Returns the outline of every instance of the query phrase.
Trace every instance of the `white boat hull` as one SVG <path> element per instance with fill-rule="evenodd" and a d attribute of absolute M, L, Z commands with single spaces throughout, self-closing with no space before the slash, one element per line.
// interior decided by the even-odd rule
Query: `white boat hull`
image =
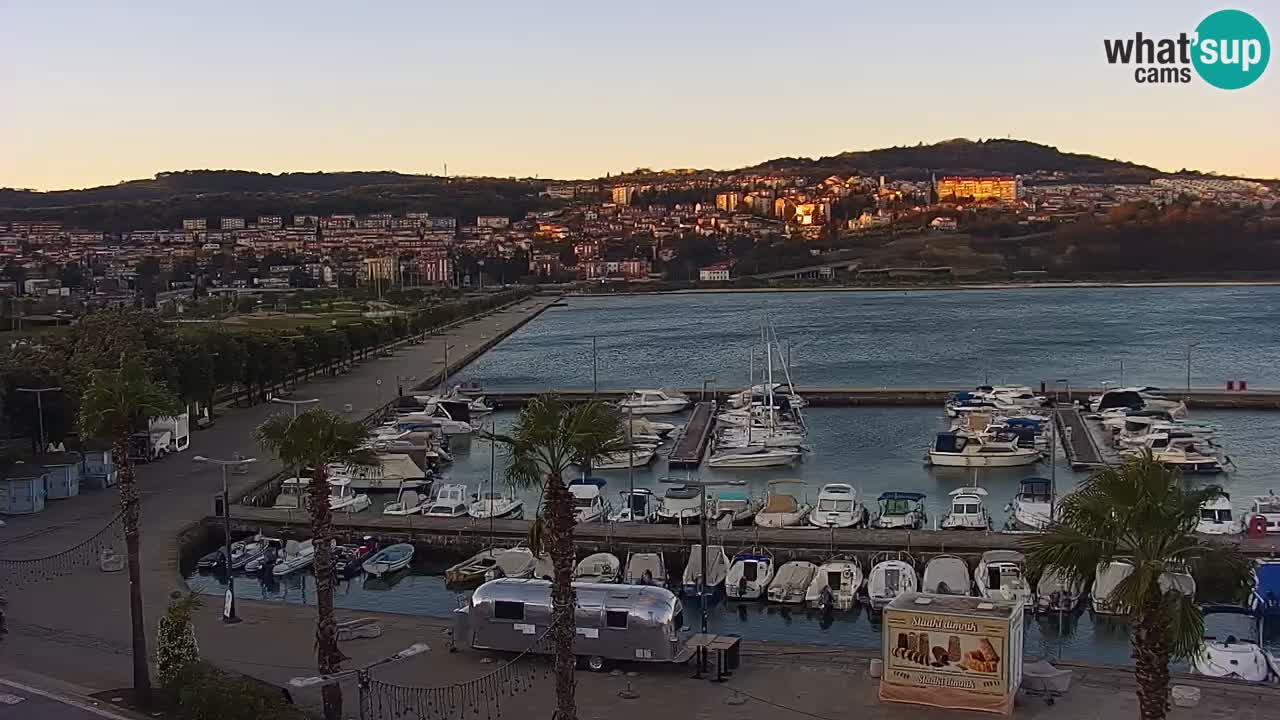
<path fill-rule="evenodd" d="M 809 506 L 803 505 L 794 512 L 759 512 L 755 515 L 754 522 L 757 526 L 775 528 L 799 526 L 803 523 L 810 510 Z"/>
<path fill-rule="evenodd" d="M 1247 641 L 1237 641 L 1229 644 L 1216 640 L 1206 640 L 1200 653 L 1192 658 L 1192 668 L 1195 673 L 1209 677 L 1234 679 L 1255 683 L 1263 683 L 1275 678 L 1276 670 L 1272 665 L 1265 651 L 1255 643 Z"/>
<path fill-rule="evenodd" d="M 792 464 L 798 460 L 800 455 L 799 451 L 789 452 L 772 450 L 762 453 L 728 453 L 721 455 L 714 455 L 706 461 L 706 465 L 713 468 L 753 468 L 780 467 Z"/>
<path fill-rule="evenodd" d="M 981 468 L 1004 467 L 1017 467 L 1031 465 L 1040 460 L 1040 452 L 1029 449 L 1021 449 L 1015 452 L 988 455 L 929 451 L 928 456 L 931 465 L 944 467 Z"/>

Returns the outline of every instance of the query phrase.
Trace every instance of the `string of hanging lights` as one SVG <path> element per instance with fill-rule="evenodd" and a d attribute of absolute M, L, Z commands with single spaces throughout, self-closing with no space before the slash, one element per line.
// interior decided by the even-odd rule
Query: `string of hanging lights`
<path fill-rule="evenodd" d="M 101 529 L 90 537 L 73 547 L 44 557 L 14 560 L 0 559 L 0 587 L 16 588 L 70 574 L 80 569 L 98 566 L 103 560 L 105 551 L 114 556 L 123 544 L 123 529 L 122 516 L 117 514 Z"/>

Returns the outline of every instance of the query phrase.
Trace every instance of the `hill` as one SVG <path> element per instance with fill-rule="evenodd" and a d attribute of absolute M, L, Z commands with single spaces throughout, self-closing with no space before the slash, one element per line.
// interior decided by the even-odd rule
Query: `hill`
<path fill-rule="evenodd" d="M 1085 154 L 1063 152 L 1055 147 L 1022 140 L 996 139 L 978 141 L 955 139 L 928 145 L 905 146 L 862 151 L 851 151 L 817 159 L 801 158 L 778 158 L 746 169 L 749 170 L 797 172 L 816 175 L 841 174 L 884 175 L 893 179 L 926 180 L 932 175 L 960 175 L 1060 173 L 1068 180 L 1083 182 L 1146 182 L 1165 174 L 1152 167 Z"/>

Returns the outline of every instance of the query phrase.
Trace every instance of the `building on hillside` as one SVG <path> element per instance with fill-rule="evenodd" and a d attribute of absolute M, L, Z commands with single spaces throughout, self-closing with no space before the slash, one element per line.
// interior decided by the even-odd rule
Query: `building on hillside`
<path fill-rule="evenodd" d="M 281 216 L 258 216 L 256 224 L 259 229 L 281 229 L 283 225 Z"/>
<path fill-rule="evenodd" d="M 361 280 L 368 282 L 387 282 L 395 279 L 396 269 L 396 262 L 394 257 L 370 257 L 363 260 L 361 271 Z"/>
<path fill-rule="evenodd" d="M 613 203 L 620 205 L 630 205 L 634 196 L 638 189 L 636 186 L 626 185 L 614 186 L 611 191 Z"/>
<path fill-rule="evenodd" d="M 220 220 L 220 228 L 225 231 L 228 230 L 243 230 L 246 226 L 245 218 L 240 217 L 222 217 Z"/>
<path fill-rule="evenodd" d="M 189 218 L 182 221 L 183 230 L 192 231 L 202 231 L 207 229 L 207 220 L 203 218 Z"/>
<path fill-rule="evenodd" d="M 936 181 L 935 190 L 937 197 L 941 201 L 970 198 L 977 200 L 997 200 L 1003 202 L 1016 202 L 1021 195 L 1021 180 L 1015 176 L 947 176 Z"/>
<path fill-rule="evenodd" d="M 504 229 L 510 226 L 510 219 L 505 216 L 478 216 L 476 222 L 476 226 L 481 228 Z"/>
<path fill-rule="evenodd" d="M 718 282 L 729 281 L 731 278 L 731 263 L 725 261 L 703 267 L 699 271 L 699 280 L 703 282 Z"/>
<path fill-rule="evenodd" d="M 735 191 L 736 192 L 724 192 L 716 194 L 716 205 L 717 209 L 727 212 L 735 212 L 744 199 L 744 193 Z"/>

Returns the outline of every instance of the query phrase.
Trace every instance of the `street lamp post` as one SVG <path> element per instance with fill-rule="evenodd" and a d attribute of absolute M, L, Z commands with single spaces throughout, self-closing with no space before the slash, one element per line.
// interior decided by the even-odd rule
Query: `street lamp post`
<path fill-rule="evenodd" d="M 47 392 L 54 392 L 63 390 L 60 386 L 55 387 L 35 388 L 14 388 L 18 392 L 34 393 L 36 397 L 39 433 L 40 452 L 44 453 L 47 446 L 45 436 L 43 417 L 42 395 Z"/>
<path fill-rule="evenodd" d="M 359 717 L 363 720 L 367 717 L 367 696 L 371 670 L 377 667 L 409 658 L 430 651 L 429 646 L 425 643 L 416 643 L 391 656 L 374 662 L 357 669 L 342 671 L 325 675 L 306 677 L 296 677 L 289 680 L 289 685 L 298 688 L 320 687 L 337 684 L 352 678 L 356 678 L 359 696 Z"/>
<path fill-rule="evenodd" d="M 690 486 L 699 488 L 701 515 L 700 521 L 701 539 L 701 565 L 699 581 L 699 596 L 701 608 L 701 632 L 705 634 L 708 630 L 708 613 L 706 593 L 707 587 L 706 579 L 707 563 L 707 545 L 708 541 L 707 532 L 708 519 L 706 513 L 706 487 L 744 486 L 746 482 L 741 480 L 709 481 L 691 479 L 665 478 L 660 481 L 667 484 Z M 703 658 L 705 666 L 705 654 Z"/>
<path fill-rule="evenodd" d="M 229 495 L 227 479 L 227 470 L 228 466 L 242 467 L 256 461 L 256 458 L 238 458 L 230 460 L 223 460 L 213 459 L 198 455 L 193 458 L 194 461 L 220 466 L 222 483 L 222 503 L 224 530 L 224 553 L 223 560 L 228 582 L 228 587 L 223 614 L 223 623 L 232 624 L 240 622 L 235 609 L 234 580 L 231 564 L 231 538 L 229 507 Z"/>

